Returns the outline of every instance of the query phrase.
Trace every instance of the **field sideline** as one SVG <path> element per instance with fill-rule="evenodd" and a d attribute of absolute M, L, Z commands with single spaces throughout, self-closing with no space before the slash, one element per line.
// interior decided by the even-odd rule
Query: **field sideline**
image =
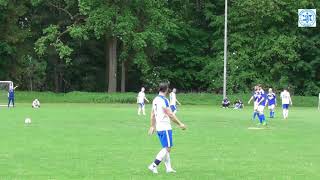
<path fill-rule="evenodd" d="M 0 108 L 0 135 L 1 139 L 0 156 L 0 179 L 134 179 L 138 180 L 143 179 L 228 179 L 320 179 L 319 132 L 320 123 L 319 118 L 319 112 L 316 108 L 300 107 L 290 108 L 289 121 L 281 120 L 281 109 L 277 109 L 275 119 L 269 121 L 269 127 L 265 129 L 252 130 L 247 128 L 256 126 L 257 121 L 253 123 L 250 119 L 253 107 L 247 107 L 242 111 L 223 109 L 213 106 L 181 106 L 178 115 L 188 127 L 188 131 L 182 131 L 174 126 L 174 147 L 171 154 L 173 167 L 177 170 L 177 174 L 166 174 L 163 165 L 159 168 L 159 175 L 153 175 L 146 168 L 154 158 L 160 147 L 157 137 L 148 135 L 150 105 L 146 105 L 148 116 L 136 116 L 136 105 L 128 104 L 51 104 L 43 104 L 41 109 L 32 109 L 30 104 L 17 104 L 17 108 L 12 109 Z M 29 127 L 24 124 L 24 119 L 28 117 L 32 118 L 32 123 Z"/>

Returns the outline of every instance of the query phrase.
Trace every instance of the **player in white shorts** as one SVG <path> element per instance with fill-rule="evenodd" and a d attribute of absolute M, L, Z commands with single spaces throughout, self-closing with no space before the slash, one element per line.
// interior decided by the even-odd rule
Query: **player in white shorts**
<path fill-rule="evenodd" d="M 141 110 L 144 116 L 145 114 L 145 101 L 149 102 L 150 101 L 146 98 L 145 93 L 145 89 L 146 88 L 142 87 L 140 92 L 139 92 L 137 97 L 138 111 L 138 115 L 142 114 L 141 113 Z"/>
<path fill-rule="evenodd" d="M 158 173 L 157 168 L 159 164 L 163 161 L 166 167 L 166 172 L 168 173 L 177 172 L 171 168 L 171 164 L 170 155 L 171 147 L 173 146 L 172 133 L 171 121 L 175 122 L 183 131 L 186 127 L 172 112 L 169 107 L 169 100 L 165 97 L 168 91 L 168 83 L 161 83 L 159 87 L 159 96 L 155 97 L 152 104 L 151 119 L 149 133 L 151 135 L 156 131 L 161 144 L 162 148 L 156 157 L 153 163 L 147 168 L 154 173 Z"/>
<path fill-rule="evenodd" d="M 281 92 L 280 97 L 282 101 L 283 114 L 283 118 L 286 119 L 288 118 L 289 108 L 289 104 L 292 105 L 292 102 L 290 94 L 286 88 L 282 91 L 284 92 Z"/>
<path fill-rule="evenodd" d="M 173 88 L 172 92 L 170 94 L 170 108 L 173 113 L 176 113 L 177 112 L 177 108 L 176 104 L 178 103 L 180 105 L 182 104 L 177 100 L 176 95 L 176 88 Z"/>

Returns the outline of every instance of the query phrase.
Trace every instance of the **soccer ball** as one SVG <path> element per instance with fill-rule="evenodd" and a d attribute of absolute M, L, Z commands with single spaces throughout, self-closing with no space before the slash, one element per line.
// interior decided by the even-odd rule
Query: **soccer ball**
<path fill-rule="evenodd" d="M 25 120 L 25 124 L 30 124 L 31 123 L 31 119 L 30 118 L 26 118 Z"/>

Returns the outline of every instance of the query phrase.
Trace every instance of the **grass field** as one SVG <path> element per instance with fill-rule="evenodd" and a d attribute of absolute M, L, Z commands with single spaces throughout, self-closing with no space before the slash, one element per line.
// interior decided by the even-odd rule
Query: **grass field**
<path fill-rule="evenodd" d="M 158 175 L 153 175 L 147 170 L 147 166 L 152 162 L 161 147 L 156 136 L 148 136 L 149 118 L 136 115 L 136 106 L 127 104 L 43 104 L 41 109 L 36 110 L 31 108 L 29 104 L 19 104 L 15 109 L 0 108 L 0 136 L 1 140 L 0 151 L 0 179 L 137 179 L 202 179 L 267 179 L 320 179 L 320 145 L 319 141 L 320 137 L 319 129 L 320 125 L 319 112 L 314 108 L 305 108 L 293 107 L 290 112 L 288 122 L 280 119 L 280 109 L 277 109 L 276 118 L 270 121 L 267 129 L 252 130 L 247 127 L 257 127 L 250 119 L 251 115 L 251 106 L 242 111 L 209 106 L 182 106 L 178 115 L 188 127 L 188 131 L 182 131 L 174 126 L 174 147 L 171 154 L 173 167 L 177 170 L 177 174 L 166 174 L 163 165 L 160 166 Z M 23 123 L 26 117 L 32 118 L 32 123 L 29 127 Z M 148 114 L 151 106 L 147 106 Z"/>

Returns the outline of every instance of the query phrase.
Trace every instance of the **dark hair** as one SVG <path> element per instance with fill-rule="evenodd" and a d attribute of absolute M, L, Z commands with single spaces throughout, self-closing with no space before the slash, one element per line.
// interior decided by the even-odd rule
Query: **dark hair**
<path fill-rule="evenodd" d="M 169 85 L 167 84 L 169 83 L 163 82 L 159 84 L 159 92 L 161 92 L 165 93 L 168 89 Z"/>

